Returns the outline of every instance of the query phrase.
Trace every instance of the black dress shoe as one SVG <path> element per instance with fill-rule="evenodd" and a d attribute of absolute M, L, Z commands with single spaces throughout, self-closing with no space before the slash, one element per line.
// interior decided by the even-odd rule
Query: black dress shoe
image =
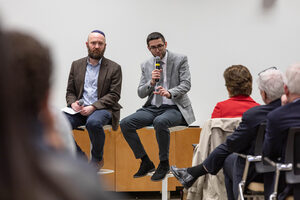
<path fill-rule="evenodd" d="M 152 175 L 151 180 L 154 181 L 159 181 L 165 178 L 165 176 L 169 173 L 170 169 L 169 165 L 162 165 L 161 162 L 158 166 L 158 167 L 154 174 Z"/>
<path fill-rule="evenodd" d="M 177 180 L 179 180 L 182 185 L 187 189 L 190 188 L 197 179 L 198 178 L 195 178 L 190 174 L 187 172 L 187 168 L 176 168 L 175 166 L 171 166 L 171 171 Z"/>
<path fill-rule="evenodd" d="M 136 178 L 142 177 L 147 175 L 147 173 L 152 172 L 155 170 L 155 166 L 154 166 L 153 162 L 149 161 L 151 162 L 142 162 L 138 171 L 133 177 Z"/>

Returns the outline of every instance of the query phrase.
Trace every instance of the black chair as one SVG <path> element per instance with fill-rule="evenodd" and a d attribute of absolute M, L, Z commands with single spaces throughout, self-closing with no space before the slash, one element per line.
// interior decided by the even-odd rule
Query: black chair
<path fill-rule="evenodd" d="M 287 142 L 285 152 L 285 163 L 276 163 L 272 161 L 268 158 L 266 157 L 264 158 L 265 160 L 276 168 L 275 178 L 274 191 L 270 196 L 270 200 L 277 199 L 277 197 L 278 193 L 277 193 L 279 177 L 281 171 L 285 171 L 286 183 L 289 184 L 299 184 L 300 182 L 300 127 L 294 127 L 289 129 L 288 134 Z M 289 199 L 293 199 L 292 197 L 288 197 Z"/>
<path fill-rule="evenodd" d="M 269 164 L 265 162 L 262 162 L 262 154 L 264 135 L 265 135 L 266 123 L 261 123 L 263 124 L 260 124 L 257 131 L 257 135 L 255 145 L 254 155 L 251 155 L 237 154 L 241 157 L 246 159 L 245 166 L 242 179 L 240 183 L 239 184 L 239 199 L 243 200 L 246 199 L 264 199 L 264 188 L 263 183 L 254 182 L 250 182 L 247 188 L 245 188 L 246 183 L 249 169 L 250 163 L 254 162 L 256 172 L 261 173 L 265 173 L 275 171 L 275 168 Z"/>

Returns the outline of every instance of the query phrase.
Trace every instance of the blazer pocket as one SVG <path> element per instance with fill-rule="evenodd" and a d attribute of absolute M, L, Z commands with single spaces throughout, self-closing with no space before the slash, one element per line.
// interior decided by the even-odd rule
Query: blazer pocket
<path fill-rule="evenodd" d="M 188 97 L 185 96 L 181 101 L 182 108 L 183 106 L 184 108 L 190 106 L 191 104 L 191 103 Z"/>

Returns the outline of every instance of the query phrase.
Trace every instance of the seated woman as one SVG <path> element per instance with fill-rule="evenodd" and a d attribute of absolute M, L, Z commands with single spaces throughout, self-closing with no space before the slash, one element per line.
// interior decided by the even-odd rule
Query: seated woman
<path fill-rule="evenodd" d="M 249 71 L 245 66 L 241 65 L 234 65 L 229 67 L 225 70 L 223 75 L 225 80 L 225 84 L 229 95 L 229 99 L 221 102 L 217 103 L 211 116 L 211 118 L 232 118 L 241 117 L 243 113 L 252 107 L 260 105 L 254 101 L 250 96 L 252 89 L 252 77 Z"/>

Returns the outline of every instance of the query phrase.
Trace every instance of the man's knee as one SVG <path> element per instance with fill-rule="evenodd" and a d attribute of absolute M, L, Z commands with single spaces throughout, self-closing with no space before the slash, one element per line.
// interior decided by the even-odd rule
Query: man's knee
<path fill-rule="evenodd" d="M 76 121 L 74 121 L 72 116 L 66 113 L 64 113 L 64 114 L 69 122 L 72 128 L 72 130 L 78 127 L 76 125 L 75 122 Z"/>
<path fill-rule="evenodd" d="M 92 120 L 88 120 L 86 123 L 86 128 L 88 129 L 98 127 L 98 128 L 103 126 L 103 125 L 100 121 L 91 119 Z"/>
<path fill-rule="evenodd" d="M 126 118 L 122 119 L 120 123 L 120 127 L 123 134 L 125 133 L 125 135 L 127 131 L 135 128 L 133 127 L 132 126 L 130 122 L 130 118 L 129 120 L 127 116 Z"/>
<path fill-rule="evenodd" d="M 167 128 L 168 130 L 169 126 L 169 122 L 168 119 L 163 119 L 159 118 L 161 119 L 156 118 L 155 120 L 154 118 L 153 125 L 154 129 L 157 130 L 165 129 Z"/>

